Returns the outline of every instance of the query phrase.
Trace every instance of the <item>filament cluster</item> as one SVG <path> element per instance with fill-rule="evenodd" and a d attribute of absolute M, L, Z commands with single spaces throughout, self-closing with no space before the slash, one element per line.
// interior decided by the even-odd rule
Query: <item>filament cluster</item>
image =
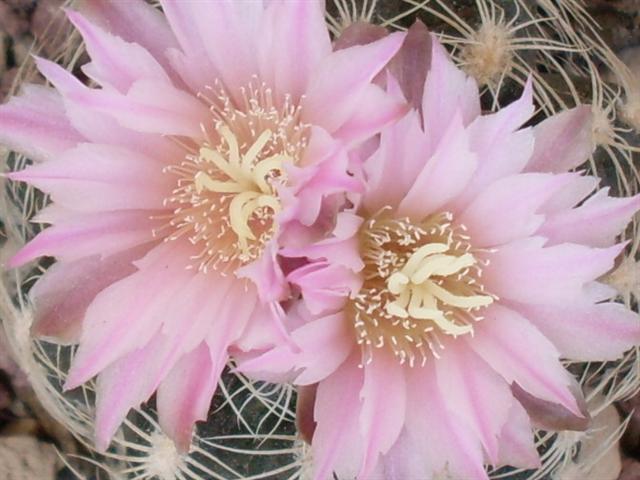
<path fill-rule="evenodd" d="M 475 256 L 464 226 L 454 224 L 452 215 L 446 212 L 416 223 L 407 218 L 398 219 L 375 216 L 363 224 L 359 233 L 361 255 L 365 265 L 361 290 L 350 302 L 349 308 L 354 324 L 357 341 L 363 349 L 363 363 L 371 362 L 375 348 L 390 348 L 401 363 L 407 362 L 413 367 L 418 359 L 423 366 L 429 357 L 439 357 L 438 350 L 443 348 L 441 339 L 444 335 L 454 337 L 473 333 L 474 323 L 483 319 L 479 312 L 493 302 L 496 297 L 486 292 L 481 282 L 482 268 L 488 262 L 480 260 Z"/>

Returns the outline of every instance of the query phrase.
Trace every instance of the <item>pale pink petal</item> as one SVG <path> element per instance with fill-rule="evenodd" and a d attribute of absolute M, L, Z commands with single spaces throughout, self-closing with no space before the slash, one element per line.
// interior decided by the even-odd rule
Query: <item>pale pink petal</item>
<path fill-rule="evenodd" d="M 427 74 L 422 103 L 422 112 L 424 123 L 424 130 L 430 141 L 430 152 L 434 152 L 438 145 L 447 141 L 445 137 L 454 117 L 458 116 L 458 122 L 466 126 L 480 115 L 480 105 L 478 87 L 474 79 L 468 76 L 453 63 L 445 49 L 433 34 L 430 42 L 432 46 L 430 68 Z"/>
<path fill-rule="evenodd" d="M 153 229 L 158 226 L 158 221 L 150 219 L 149 211 L 132 211 L 125 211 L 105 212 L 98 216 L 89 214 L 77 216 L 73 219 L 50 227 L 39 234 L 14 255 L 7 264 L 12 268 L 17 267 L 41 256 L 53 256 L 60 260 L 71 261 L 85 257 L 96 255 L 107 256 L 122 250 L 155 240 L 153 236 Z"/>
<path fill-rule="evenodd" d="M 206 2 L 187 2 L 172 0 L 166 0 L 162 2 L 163 9 L 186 55 L 191 57 L 190 63 L 200 58 L 203 52 L 213 68 L 210 72 L 218 74 L 207 79 L 200 79 L 210 86 L 218 77 L 239 102 L 242 98 L 239 88 L 247 86 L 253 75 L 258 73 L 257 39 L 262 37 L 256 34 L 260 27 L 264 8 L 261 0 L 240 3 L 230 0 L 220 0 L 214 3 Z"/>
<path fill-rule="evenodd" d="M 123 126 L 138 132 L 153 133 L 165 135 L 182 135 L 198 141 L 203 139 L 202 126 L 210 120 L 211 116 L 206 106 L 191 95 L 170 85 L 142 79 L 135 82 L 125 96 L 105 91 L 93 91 L 92 98 L 86 99 L 88 106 L 100 112 L 105 113 L 116 119 Z M 76 100 L 73 94 L 69 99 Z"/>
<path fill-rule="evenodd" d="M 397 80 L 406 99 L 410 106 L 417 110 L 422 108 L 426 77 L 431 64 L 432 39 L 425 25 L 418 18 L 408 30 L 402 47 L 389 64 L 389 70 Z"/>
<path fill-rule="evenodd" d="M 393 445 L 398 437 L 405 422 L 406 397 L 405 368 L 391 352 L 384 349 L 379 349 L 373 355 L 372 361 L 364 366 L 364 382 L 360 395 L 362 402 L 362 408 L 360 416 L 360 429 L 365 440 L 364 447 L 364 454 L 358 478 L 369 478 L 379 460 L 380 455 L 384 455 Z M 409 412 L 410 416 L 415 413 Z"/>
<path fill-rule="evenodd" d="M 203 92 L 207 85 L 211 87 L 213 82 L 219 77 L 219 72 L 214 66 L 205 48 L 204 39 L 195 23 L 194 18 L 199 16 L 193 11 L 199 2 L 187 2 L 175 0 L 161 0 L 162 10 L 181 48 L 170 48 L 167 52 L 167 56 L 174 70 L 179 73 L 184 82 L 189 85 L 194 93 Z"/>
<path fill-rule="evenodd" d="M 406 426 L 398 437 L 395 443 L 386 455 L 384 455 L 379 463 L 378 470 L 371 477 L 372 480 L 396 480 L 419 479 L 430 479 L 433 473 L 424 458 L 422 447 L 423 439 L 416 440 L 409 435 Z"/>
<path fill-rule="evenodd" d="M 463 128 L 462 119 L 459 113 L 452 118 L 442 139 L 432 157 L 427 160 L 423 169 L 417 176 L 413 184 L 399 205 L 396 213 L 401 216 L 407 216 L 417 219 L 422 219 L 435 212 L 442 210 L 446 211 L 456 206 L 456 199 L 473 177 L 477 164 L 477 157 L 470 148 L 468 132 Z"/>
<path fill-rule="evenodd" d="M 273 347 L 282 341 L 282 333 L 275 323 L 273 318 L 274 314 L 270 305 L 263 305 L 258 302 L 255 307 L 252 315 L 245 329 L 239 338 L 234 342 L 233 347 L 236 355 L 240 355 L 244 352 L 260 352 Z M 296 327 L 287 326 L 289 331 Z M 289 314 L 287 320 L 292 319 Z"/>
<path fill-rule="evenodd" d="M 344 239 L 330 239 L 321 241 L 316 244 L 305 247 L 296 248 L 292 247 L 283 249 L 281 253 L 293 257 L 305 257 L 316 260 L 322 260 L 358 271 L 362 269 L 363 265 L 362 260 L 359 255 L 357 235 Z M 340 285 L 353 285 L 353 281 L 351 277 L 346 277 Z M 299 272 L 303 275 L 309 271 Z"/>
<path fill-rule="evenodd" d="M 196 421 L 206 420 L 212 397 L 216 389 L 219 378 L 221 372 L 215 372 L 208 347 L 203 343 L 195 349 L 182 357 L 164 379 L 158 388 L 156 401 L 158 412 L 159 422 L 164 432 L 173 439 L 180 451 L 184 452 L 188 451 L 191 441 L 193 427 Z"/>
<path fill-rule="evenodd" d="M 360 433 L 359 419 L 362 406 L 360 398 L 360 391 L 364 381 L 362 369 L 358 368 L 358 355 L 354 354 L 345 361 L 340 368 L 319 384 L 317 392 L 314 413 L 314 418 L 317 424 L 314 434 L 312 445 L 314 464 L 313 480 L 325 480 L 332 477 L 332 471 L 340 478 L 356 478 L 361 463 L 363 438 Z"/>
<path fill-rule="evenodd" d="M 499 446 L 498 437 L 507 419 L 507 415 L 512 399 L 510 388 L 501 377 L 480 358 L 464 344 L 460 345 L 456 340 L 449 342 L 441 358 L 435 362 L 438 385 L 443 398 L 446 398 L 446 407 L 451 415 L 456 415 L 472 430 L 474 434 L 481 442 L 492 464 L 497 462 Z"/>
<path fill-rule="evenodd" d="M 250 374 L 254 377 L 267 379 L 275 374 L 280 375 L 290 372 L 298 372 L 294 382 L 298 385 L 309 385 L 325 379 L 336 371 L 353 350 L 353 342 L 347 319 L 342 312 L 313 320 L 292 332 L 291 337 L 298 350 L 294 350 L 289 345 L 281 344 L 263 354 L 238 364 L 238 371 Z M 317 360 L 322 357 L 322 361 Z"/>
<path fill-rule="evenodd" d="M 166 313 L 169 322 L 182 324 L 183 328 L 177 336 L 158 332 L 138 349 L 121 357 L 105 369 L 98 377 L 96 413 L 96 441 L 98 448 L 104 449 L 129 409 L 137 406 L 150 397 L 184 354 L 191 351 L 186 342 L 193 331 L 202 331 L 202 326 L 209 327 L 211 323 L 211 310 L 204 308 L 210 305 L 202 300 L 207 298 L 207 278 L 202 274 L 191 279 L 192 287 L 187 293 L 188 299 L 183 299 L 181 295 L 176 296 L 179 300 L 170 305 Z M 197 321 L 185 325 L 185 320 L 193 318 L 193 314 L 197 316 Z M 182 436 L 176 439 L 184 443 L 184 432 L 174 432 Z M 201 344 L 202 338 L 190 348 L 192 349 Z M 215 349 L 216 357 L 220 353 L 226 354 Z M 220 365 L 212 358 L 213 365 Z"/>
<path fill-rule="evenodd" d="M 337 194 L 342 196 L 346 193 L 359 191 L 363 188 L 361 182 L 348 173 L 349 158 L 343 144 L 330 136 L 327 132 L 318 127 L 313 127 L 309 144 L 299 166 L 288 165 L 287 174 L 290 187 L 283 187 L 279 193 L 283 199 L 283 211 L 279 221 L 285 223 L 294 220 L 306 226 L 311 226 L 317 221 L 323 206 L 323 202 L 332 195 Z"/>
<path fill-rule="evenodd" d="M 339 264 L 315 262 L 297 269 L 287 276 L 287 280 L 299 288 L 303 295 L 305 304 L 311 313 L 318 314 L 334 311 L 344 306 L 347 298 L 352 294 L 359 291 L 363 281 L 349 268 Z"/>
<path fill-rule="evenodd" d="M 175 183 L 174 178 L 163 173 L 155 160 L 126 149 L 114 146 L 95 144 L 81 144 L 64 153 L 57 159 L 16 172 L 9 174 L 9 178 L 26 182 L 51 195 L 52 200 L 59 206 L 82 212 L 149 209 L 162 211 L 165 198 L 170 195 Z"/>
<path fill-rule="evenodd" d="M 32 330 L 35 335 L 45 338 L 51 338 L 58 342 L 69 343 L 77 343 L 80 337 L 83 319 L 88 306 L 99 292 L 111 284 L 135 272 L 135 268 L 132 262 L 144 254 L 148 247 L 143 245 L 102 259 L 97 256 L 85 258 L 71 262 L 59 262 L 50 267 L 35 284 L 29 293 L 34 305 L 34 322 Z"/>
<path fill-rule="evenodd" d="M 454 478 L 461 479 L 487 480 L 488 476 L 483 466 L 483 454 L 481 444 L 472 430 L 459 419 L 457 414 L 451 414 L 447 408 L 447 399 L 442 394 L 438 385 L 433 362 L 428 362 L 424 367 L 412 368 L 407 369 L 407 384 L 412 386 L 407 395 L 407 411 L 411 413 L 405 426 L 410 437 L 410 441 L 418 446 L 420 454 L 412 460 L 417 463 L 423 461 L 424 468 L 430 475 L 424 478 L 432 478 L 446 471 Z"/>
<path fill-rule="evenodd" d="M 364 169 L 367 179 L 367 188 L 364 198 L 364 204 L 368 211 L 375 212 L 386 206 L 395 206 L 399 204 L 419 174 L 424 168 L 428 150 L 428 140 L 421 128 L 419 116 L 417 112 L 413 110 L 392 125 L 384 129 L 380 135 L 380 147 L 364 162 Z"/>
<path fill-rule="evenodd" d="M 110 366 L 99 375 L 96 387 L 96 404 L 95 437 L 96 448 L 100 451 L 106 451 L 113 436 L 131 408 L 137 407 L 149 398 L 165 373 L 159 368 L 160 364 L 158 360 L 166 349 L 170 340 L 158 333 L 143 347 L 127 355 Z M 144 371 L 144 375 L 139 374 Z"/>
<path fill-rule="evenodd" d="M 534 443 L 534 437 L 531 424 L 527 413 L 517 401 L 514 401 L 511 406 L 508 412 L 508 419 L 505 423 L 500 435 L 499 442 L 499 453 L 497 465 L 509 465 L 521 468 L 538 468 L 541 464 L 539 456 Z"/>
<path fill-rule="evenodd" d="M 564 244 L 541 248 L 545 240 L 539 237 L 532 238 L 512 242 L 499 248 L 493 253 L 485 255 L 491 264 L 484 268 L 482 280 L 487 290 L 502 298 L 529 303 L 542 304 L 564 304 L 583 297 L 583 287 L 589 282 L 596 279 L 613 268 L 615 259 L 624 247 L 624 244 L 602 249 L 573 244 Z"/>
<path fill-rule="evenodd" d="M 313 72 L 323 58 L 331 53 L 331 44 L 324 16 L 323 2 L 315 0 L 292 2 L 284 0 L 273 0 L 265 12 L 265 17 L 262 23 L 262 31 L 259 35 L 260 40 L 257 45 L 260 65 L 261 79 L 271 85 L 281 102 L 288 93 L 296 104 L 307 87 Z"/>
<path fill-rule="evenodd" d="M 348 121 L 345 123 L 334 133 L 335 137 L 343 141 L 349 145 L 355 145 L 369 138 L 379 132 L 386 126 L 391 124 L 405 114 L 408 108 L 404 101 L 400 101 L 387 94 L 379 87 L 373 84 L 365 86 L 359 99 L 359 103 L 354 110 Z"/>
<path fill-rule="evenodd" d="M 355 112 L 372 79 L 380 72 L 401 46 L 405 34 L 398 32 L 390 35 L 376 42 L 362 46 L 356 46 L 335 52 L 324 59 L 313 75 L 304 100 L 302 104 L 302 121 L 320 126 L 332 133 L 338 130 Z"/>
<path fill-rule="evenodd" d="M 0 106 L 0 141 L 5 145 L 22 153 L 37 161 L 43 161 L 55 158 L 63 152 L 83 140 L 81 135 L 74 129 L 65 115 L 64 106 L 61 98 L 53 89 L 32 85 L 24 87 L 22 96 L 12 97 L 9 102 L 4 105 Z"/>
<path fill-rule="evenodd" d="M 574 209 L 561 211 L 548 216 L 545 222 L 536 233 L 549 239 L 551 244 L 562 243 L 566 242 L 583 244 L 595 247 L 607 247 L 614 244 L 618 235 L 623 231 L 633 216 L 640 208 L 640 194 L 632 197 L 616 198 L 607 196 L 608 188 L 604 188 L 586 201 L 580 206 Z"/>
<path fill-rule="evenodd" d="M 164 55 L 168 49 L 177 47 L 177 42 L 162 12 L 143 0 L 129 0 L 125 2 L 115 2 L 108 0 L 84 0 L 80 6 L 82 13 L 95 24 L 128 42 L 136 43 L 148 50 L 165 69 L 170 65 Z"/>
<path fill-rule="evenodd" d="M 501 177 L 521 172 L 531 156 L 534 146 L 534 138 L 531 128 L 519 130 L 522 125 L 534 114 L 533 93 L 533 88 L 530 80 L 526 85 L 521 98 L 497 112 L 479 117 L 469 126 L 469 132 L 471 144 L 471 150 L 478 155 L 478 168 L 472 180 L 462 196 L 461 203 L 468 204 L 479 191 L 492 182 Z"/>
<path fill-rule="evenodd" d="M 37 64 L 39 69 L 57 88 L 66 90 L 65 95 L 67 100 L 81 104 L 85 107 L 110 116 L 115 119 L 123 126 L 138 132 L 161 134 L 183 135 L 196 139 L 203 139 L 201 125 L 210 119 L 210 113 L 204 104 L 197 100 L 194 96 L 171 85 L 151 80 L 139 80 L 133 83 L 125 96 L 113 91 L 78 88 L 78 81 L 74 80 L 57 65 L 39 58 Z"/>
<path fill-rule="evenodd" d="M 529 173 L 508 176 L 495 181 L 479 193 L 473 201 L 460 215 L 456 217 L 456 221 L 468 228 L 474 247 L 481 248 L 499 245 L 521 238 L 532 235 L 544 222 L 544 216 L 539 214 L 542 206 L 554 193 L 564 188 L 572 179 L 574 175 L 569 174 L 559 175 Z"/>
<path fill-rule="evenodd" d="M 169 295 L 170 302 L 163 311 L 156 314 L 167 324 L 182 327 L 171 331 L 159 331 L 149 339 L 148 332 L 138 335 L 130 330 L 127 335 L 137 335 L 137 340 L 142 347 L 120 356 L 124 353 L 120 348 L 119 354 L 107 353 L 117 359 L 98 376 L 96 415 L 96 441 L 98 448 L 104 449 L 129 409 L 148 399 L 169 373 L 181 357 L 201 344 L 207 331 L 211 329 L 213 324 L 226 330 L 218 337 L 227 339 L 226 332 L 236 330 L 241 331 L 244 326 L 241 318 L 238 325 L 228 321 L 228 317 L 211 314 L 220 308 L 220 301 L 225 295 L 219 295 L 216 303 L 209 301 L 211 279 L 200 273 L 184 282 L 188 288 L 183 291 L 178 290 L 176 295 Z M 226 361 L 226 344 L 221 348 L 212 348 L 211 342 L 206 342 L 213 365 L 213 375 L 217 378 Z M 76 357 L 65 387 L 70 388 L 74 383 L 73 376 L 77 376 L 83 367 L 79 365 L 83 342 Z M 184 431 L 175 431 L 182 436 L 176 439 L 184 443 Z M 153 326 L 149 325 L 149 331 L 154 332 Z M 194 342 L 194 333 L 198 337 Z M 156 304 L 163 302 L 156 299 Z M 225 357 L 221 362 L 219 356 Z"/>
<path fill-rule="evenodd" d="M 613 298 L 619 295 L 619 292 L 613 287 L 604 283 L 596 281 L 586 283 L 583 289 L 584 299 L 592 303 L 602 302 Z"/>
<path fill-rule="evenodd" d="M 103 30 L 90 22 L 80 14 L 67 9 L 67 16 L 82 35 L 88 53 L 91 58 L 91 63 L 83 65 L 83 69 L 90 77 L 101 85 L 112 87 L 125 94 L 135 81 L 145 79 L 171 83 L 169 78 L 162 67 L 150 53 L 140 45 L 128 42 Z"/>
<path fill-rule="evenodd" d="M 515 382 L 528 392 L 538 398 L 562 405 L 580 417 L 581 411 L 569 387 L 572 383 L 572 377 L 562 366 L 559 360 L 559 354 L 553 345 L 523 317 L 514 311 L 502 306 L 493 305 L 484 312 L 485 320 L 477 324 L 474 337 L 466 340 L 468 345 L 477 353 L 510 384 Z"/>
<path fill-rule="evenodd" d="M 289 290 L 283 273 L 277 259 L 278 251 L 274 241 L 264 247 L 262 254 L 258 259 L 236 270 L 235 275 L 239 278 L 246 278 L 251 280 L 257 288 L 261 301 L 267 303 L 281 301 L 287 299 L 289 295 Z"/>
<path fill-rule="evenodd" d="M 557 212 L 566 210 L 575 206 L 597 188 L 600 180 L 596 177 L 583 175 L 573 175 L 568 185 L 559 191 L 554 193 L 545 203 L 542 209 L 543 213 L 548 215 Z"/>
<path fill-rule="evenodd" d="M 182 345 L 182 349 L 186 351 L 192 350 L 204 339 L 209 347 L 216 371 L 224 366 L 227 356 L 226 352 L 229 345 L 239 337 L 240 333 L 244 330 L 256 307 L 258 299 L 255 289 L 227 276 L 211 272 L 197 275 L 197 283 L 189 286 L 184 294 L 180 294 L 180 301 L 174 301 L 165 312 L 165 319 L 162 326 L 162 333 L 173 338 L 175 343 Z M 194 315 L 188 314 L 188 310 L 192 304 L 200 306 Z M 185 318 L 191 318 L 186 329 Z"/>
<path fill-rule="evenodd" d="M 587 361 L 598 361 L 615 360 L 635 345 L 640 344 L 640 317 L 622 304 L 612 303 L 592 304 L 584 302 L 576 304 L 568 303 L 551 305 L 516 304 L 515 308 L 527 318 L 556 346 L 563 357 L 574 360 Z"/>
<path fill-rule="evenodd" d="M 189 306 L 186 311 L 193 310 L 193 305 L 189 305 L 186 300 L 190 300 L 196 286 L 201 280 L 191 271 L 186 270 L 178 259 L 170 258 L 171 249 L 156 247 L 156 250 L 163 250 L 163 255 L 154 264 L 141 267 L 137 261 L 139 271 L 111 285 L 100 293 L 88 307 L 83 327 L 80 345 L 67 379 L 66 388 L 71 389 L 87 381 L 114 361 L 135 350 L 144 347 L 159 330 L 164 321 L 171 320 L 168 316 L 168 309 L 178 306 Z M 146 257 L 159 255 L 152 250 Z M 182 313 L 181 318 L 188 318 L 188 314 Z"/>
<path fill-rule="evenodd" d="M 548 118 L 534 127 L 535 147 L 531 158 L 525 168 L 526 171 L 560 173 L 573 169 L 586 161 L 593 151 L 592 116 L 591 107 L 585 105 L 564 111 Z"/>
<path fill-rule="evenodd" d="M 228 360 L 228 349 L 232 342 L 237 339 L 244 329 L 256 305 L 257 295 L 247 295 L 242 285 L 232 281 L 225 282 L 232 287 L 227 290 L 222 284 L 212 296 L 206 285 L 212 280 L 203 275 L 204 286 L 200 310 L 196 318 L 191 321 L 197 325 L 188 335 L 183 336 L 184 318 L 179 322 L 173 322 L 170 329 L 163 328 L 163 333 L 178 342 L 182 341 L 182 349 L 189 352 L 178 361 L 158 388 L 157 401 L 159 420 L 164 431 L 174 440 L 181 451 L 185 452 L 189 450 L 193 427 L 196 421 L 206 420 L 210 404 L 221 374 Z M 224 283 L 225 279 L 219 278 L 217 283 Z M 204 343 L 200 343 L 203 338 L 207 338 Z"/>
<path fill-rule="evenodd" d="M 63 95 L 66 114 L 74 128 L 88 140 L 92 142 L 126 146 L 145 154 L 162 162 L 174 162 L 176 158 L 181 158 L 186 154 L 174 142 L 162 136 L 138 132 L 125 128 L 118 124 L 116 120 L 104 113 L 101 113 L 93 108 L 95 92 L 84 85 L 71 74 L 59 66 L 47 60 L 40 58 L 36 58 L 36 63 L 39 69 L 43 74 L 58 90 Z"/>

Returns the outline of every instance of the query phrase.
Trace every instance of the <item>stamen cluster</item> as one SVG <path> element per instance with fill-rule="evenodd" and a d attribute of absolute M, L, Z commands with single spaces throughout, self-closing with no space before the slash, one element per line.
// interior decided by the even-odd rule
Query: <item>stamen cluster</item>
<path fill-rule="evenodd" d="M 438 350 L 443 348 L 441 335 L 458 336 L 473 333 L 473 323 L 484 318 L 477 313 L 493 302 L 496 297 L 486 292 L 480 282 L 482 267 L 488 263 L 475 257 L 464 225 L 455 225 L 451 214 L 447 212 L 416 223 L 407 218 L 396 219 L 379 216 L 373 217 L 362 226 L 359 235 L 361 255 L 365 265 L 363 272 L 363 287 L 350 302 L 349 309 L 352 316 L 358 341 L 363 351 L 363 363 L 371 362 L 374 349 L 386 347 L 391 349 L 402 364 L 407 360 L 412 367 L 419 357 L 423 365 L 432 356 L 438 358 Z"/>
<path fill-rule="evenodd" d="M 199 270 L 205 272 L 211 268 L 226 273 L 254 260 L 260 256 L 265 245 L 275 234 L 274 216 L 282 209 L 277 190 L 287 183 L 285 165 L 299 163 L 308 141 L 308 127 L 300 121 L 301 108 L 286 97 L 281 107 L 277 107 L 270 89 L 263 83 L 257 87 L 252 84 L 242 90 L 242 102 L 238 106 L 222 87 L 210 88 L 210 96 L 200 95 L 209 103 L 214 122 L 214 132 L 207 132 L 207 140 L 196 150 L 191 151 L 180 164 L 167 167 L 166 171 L 178 177 L 177 186 L 164 203 L 174 209 L 168 224 L 172 231 L 165 240 L 172 240 L 186 235 L 191 243 L 202 248 L 193 258 Z"/>

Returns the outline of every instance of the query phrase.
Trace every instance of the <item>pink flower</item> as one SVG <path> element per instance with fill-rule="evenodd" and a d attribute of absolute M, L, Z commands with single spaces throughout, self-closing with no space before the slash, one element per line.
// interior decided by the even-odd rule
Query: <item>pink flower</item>
<path fill-rule="evenodd" d="M 71 11 L 67 15 L 82 35 L 92 61 L 81 68 L 98 88 L 90 88 L 53 62 L 37 58 L 38 68 L 56 89 L 31 86 L 0 109 L 0 140 L 40 162 L 8 177 L 34 185 L 51 196 L 52 202 L 36 219 L 51 225 L 17 253 L 10 263 L 14 268 L 46 254 L 58 261 L 33 288 L 37 333 L 80 345 L 65 386 L 72 389 L 98 374 L 96 437 L 99 448 L 105 448 L 129 409 L 148 399 L 156 391 L 161 427 L 184 449 L 188 448 L 194 421 L 204 419 L 229 351 L 269 345 L 284 335 L 279 301 L 287 298 L 288 288 L 277 262 L 279 232 L 288 225 L 313 225 L 325 201 L 355 182 L 347 173 L 347 148 L 357 145 L 406 112 L 404 104 L 370 82 L 398 50 L 405 35 L 398 33 L 367 45 L 332 51 L 321 1 L 161 1 L 164 14 L 141 1 L 87 3 L 85 15 Z"/>
<path fill-rule="evenodd" d="M 550 428 L 542 414 L 567 421 L 563 429 L 585 423 L 583 402 L 576 381 L 558 360 L 611 360 L 640 341 L 640 318 L 622 305 L 609 301 L 616 293 L 596 279 L 610 270 L 624 246 L 615 239 L 640 206 L 640 196 L 612 199 L 605 188 L 597 191 L 598 178 L 568 171 L 582 164 L 592 152 L 589 107 L 579 107 L 556 115 L 531 128 L 523 128 L 534 112 L 530 82 L 521 98 L 495 114 L 481 115 L 478 86 L 454 66 L 435 38 L 421 106 L 381 133 L 378 149 L 362 163 L 364 194 L 351 196 L 353 207 L 341 210 L 331 237 L 285 251 L 289 255 L 312 260 L 287 276 L 302 295 L 302 301 L 291 308 L 292 337 L 301 351 L 279 346 L 241 364 L 240 369 L 259 378 L 284 380 L 288 376 L 299 386 L 317 386 L 313 417 L 316 423 L 312 443 L 315 478 L 372 479 L 429 479 L 446 470 L 452 478 L 487 479 L 484 464 L 535 467 L 539 461 L 533 442 L 532 425 Z M 390 78 L 388 92 L 401 97 L 397 84 Z M 302 422 L 310 423 L 303 407 Z"/>

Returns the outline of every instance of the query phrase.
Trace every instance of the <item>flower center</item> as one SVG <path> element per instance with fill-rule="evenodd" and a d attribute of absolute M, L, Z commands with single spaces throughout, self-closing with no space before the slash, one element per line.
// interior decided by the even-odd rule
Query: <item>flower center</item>
<path fill-rule="evenodd" d="M 169 222 L 171 233 L 165 238 L 170 241 L 184 236 L 200 249 L 193 259 L 198 269 L 205 272 L 212 268 L 226 273 L 259 258 L 265 245 L 276 232 L 275 216 L 282 208 L 277 190 L 286 184 L 285 164 L 297 164 L 302 156 L 308 140 L 308 127 L 300 122 L 300 107 L 293 104 L 288 96 L 278 107 L 272 96 L 271 90 L 261 83 L 257 88 L 252 84 L 242 90 L 243 100 L 238 107 L 220 86 L 200 96 L 209 103 L 214 120 L 214 129 L 207 133 L 207 139 L 198 149 L 187 155 L 183 162 L 164 169 L 178 176 L 177 186 L 164 203 L 173 210 Z"/>
<path fill-rule="evenodd" d="M 430 356 L 439 357 L 437 350 L 443 348 L 440 336 L 445 335 L 454 337 L 473 333 L 474 323 L 483 319 L 476 312 L 492 303 L 496 297 L 485 292 L 480 280 L 484 263 L 475 257 L 463 226 L 455 226 L 449 213 L 433 216 L 420 223 L 414 223 L 409 220 L 374 217 L 364 224 L 359 233 L 361 253 L 365 265 L 362 288 L 350 302 L 358 343 L 362 346 L 364 362 L 370 362 L 375 348 L 390 348 L 402 364 L 407 360 L 412 367 L 420 356 L 423 365 Z"/>

